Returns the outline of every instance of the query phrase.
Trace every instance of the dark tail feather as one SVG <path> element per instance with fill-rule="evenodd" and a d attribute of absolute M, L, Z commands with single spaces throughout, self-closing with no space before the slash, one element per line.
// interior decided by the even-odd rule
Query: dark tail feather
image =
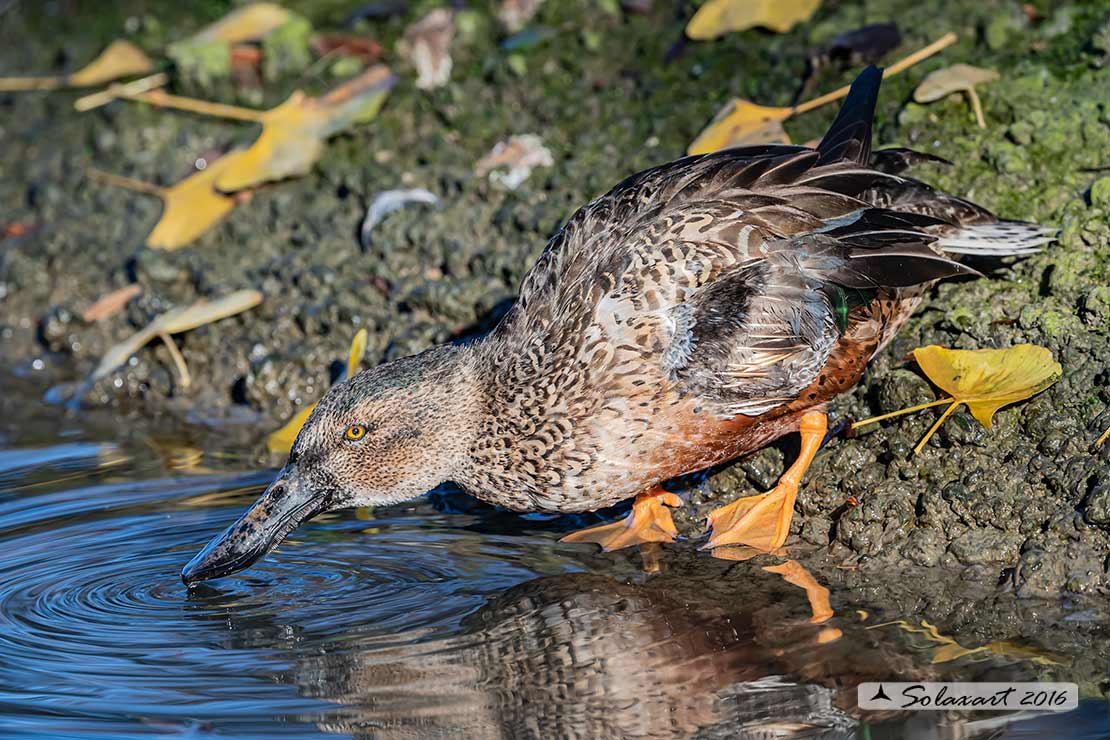
<path fill-rule="evenodd" d="M 870 65 L 856 77 L 835 120 L 817 148 L 819 155 L 818 166 L 848 160 L 864 166 L 870 161 L 872 133 L 871 129 L 879 90 L 882 79 L 882 69 Z"/>

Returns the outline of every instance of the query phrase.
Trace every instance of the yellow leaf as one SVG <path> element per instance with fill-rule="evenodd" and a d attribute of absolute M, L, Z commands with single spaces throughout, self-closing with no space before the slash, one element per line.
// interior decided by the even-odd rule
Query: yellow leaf
<path fill-rule="evenodd" d="M 367 330 L 364 328 L 358 331 L 353 339 L 349 352 L 346 370 L 347 378 L 356 374 L 364 356 L 367 344 L 368 335 Z"/>
<path fill-rule="evenodd" d="M 843 98 L 849 93 L 850 86 L 846 86 L 789 108 L 762 106 L 743 99 L 730 100 L 688 148 L 687 153 L 691 155 L 707 153 L 734 146 L 767 143 L 791 143 L 780 123 L 793 116 L 812 110 Z M 948 33 L 926 46 L 910 54 L 884 69 L 884 78 L 897 74 L 946 48 L 957 40 L 956 34 Z"/>
<path fill-rule="evenodd" d="M 100 55 L 83 68 L 68 76 L 67 83 L 75 87 L 84 87 L 100 85 L 122 77 L 148 73 L 153 67 L 153 63 L 143 51 L 129 41 L 117 40 L 111 43 Z"/>
<path fill-rule="evenodd" d="M 913 450 L 917 454 L 941 425 L 960 405 L 966 404 L 974 417 L 987 428 L 991 428 L 994 413 L 1002 407 L 1028 398 L 1046 389 L 1062 376 L 1062 368 L 1047 348 L 1029 344 L 1020 344 L 1007 349 L 952 350 L 933 345 L 914 350 L 915 359 L 927 377 L 951 396 L 853 423 L 853 428 L 942 404 L 950 404 Z"/>
<path fill-rule="evenodd" d="M 1028 398 L 1046 389 L 1061 377 L 1062 368 L 1047 348 L 1029 344 L 1020 344 L 1007 349 L 963 350 L 951 350 L 934 345 L 914 350 L 914 357 L 924 373 L 935 384 L 950 394 L 956 402 L 966 404 L 974 417 L 987 428 L 991 427 L 994 413 L 1002 407 Z"/>
<path fill-rule="evenodd" d="M 221 19 L 206 27 L 189 38 L 187 42 L 202 42 L 221 41 L 231 44 L 261 39 L 288 21 L 292 16 L 291 12 L 274 3 L 260 2 L 247 5 L 226 15 Z"/>
<path fill-rule="evenodd" d="M 217 178 L 241 156 L 244 152 L 231 152 L 217 159 L 201 170 L 159 193 L 164 203 L 164 209 L 161 217 L 146 240 L 150 248 L 173 250 L 190 243 L 229 213 L 237 203 L 235 199 L 216 190 L 215 185 Z"/>
<path fill-rule="evenodd" d="M 379 65 L 319 98 L 310 98 L 297 91 L 284 103 L 258 116 L 263 128 L 257 140 L 229 167 L 222 169 L 214 183 L 223 192 L 233 192 L 265 182 L 307 173 L 319 158 L 325 140 L 356 123 L 365 122 L 377 114 L 395 80 L 387 67 Z"/>
<path fill-rule="evenodd" d="M 697 40 L 711 40 L 732 31 L 740 31 L 759 26 L 781 33 L 786 32 L 796 24 L 809 19 L 820 5 L 821 0 L 708 0 L 695 14 L 686 27 L 686 33 L 689 38 Z"/>
<path fill-rule="evenodd" d="M 267 447 L 271 452 L 280 453 L 288 453 L 305 422 L 317 404 L 313 403 L 295 415 L 280 429 L 270 434 L 267 440 Z M 365 352 L 368 336 L 366 328 L 359 330 L 354 337 L 349 351 L 345 377 L 350 377 L 357 373 Z"/>
<path fill-rule="evenodd" d="M 271 452 L 280 453 L 289 453 L 301 429 L 316 406 L 316 402 L 296 414 L 280 429 L 270 434 L 267 440 L 267 447 Z"/>
<path fill-rule="evenodd" d="M 687 153 L 692 155 L 712 152 L 735 146 L 768 143 L 790 143 L 780 124 L 794 113 L 794 108 L 761 106 L 743 99 L 734 99 L 728 102 L 688 148 Z"/>

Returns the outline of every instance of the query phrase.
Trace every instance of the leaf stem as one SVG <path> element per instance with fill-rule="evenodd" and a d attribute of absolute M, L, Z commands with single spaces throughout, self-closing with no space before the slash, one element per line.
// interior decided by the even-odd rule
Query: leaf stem
<path fill-rule="evenodd" d="M 19 91 L 52 90 L 63 87 L 66 83 L 68 78 L 63 76 L 55 76 L 53 77 L 10 77 L 0 78 L 0 91 L 4 92 Z"/>
<path fill-rule="evenodd" d="M 896 411 L 855 422 L 849 428 L 855 429 L 868 424 L 874 423 L 895 417 L 954 401 L 954 398 L 946 397 L 934 401 L 917 405 Z"/>
<path fill-rule="evenodd" d="M 937 53 L 957 41 L 957 34 L 950 32 L 928 45 L 900 60 L 884 70 L 884 78 L 897 74 Z M 840 99 L 846 96 L 850 89 L 850 85 L 846 85 L 831 92 L 795 106 L 791 111 L 791 115 L 795 115 L 809 111 Z"/>
<path fill-rule="evenodd" d="M 144 102 L 157 107 L 164 107 L 177 109 L 204 115 L 248 122 L 261 123 L 264 119 L 266 112 L 247 108 L 174 95 L 160 91 L 152 91 L 129 94 L 122 94 L 118 97 L 139 102 Z"/>
<path fill-rule="evenodd" d="M 954 401 L 937 420 L 926 433 L 918 444 L 914 447 L 914 455 L 919 454 L 923 447 L 944 422 L 963 402 L 961 401 Z"/>
<path fill-rule="evenodd" d="M 126 189 L 159 197 L 163 197 L 166 189 L 157 185 L 133 178 L 107 172 L 92 168 L 88 168 L 86 174 L 92 179 Z"/>

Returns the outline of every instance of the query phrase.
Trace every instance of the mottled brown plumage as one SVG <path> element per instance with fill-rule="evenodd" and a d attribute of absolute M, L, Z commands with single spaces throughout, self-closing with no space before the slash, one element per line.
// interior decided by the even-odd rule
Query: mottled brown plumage
<path fill-rule="evenodd" d="M 889 341 L 931 285 L 940 278 L 976 273 L 948 256 L 952 253 L 1023 254 L 1049 238 L 1035 225 L 999 221 L 988 211 L 903 175 L 906 167 L 925 156 L 901 149 L 871 153 L 871 122 L 881 74 L 872 67 L 860 76 L 832 128 L 816 149 L 796 146 L 745 147 L 681 159 L 634 175 L 575 213 L 550 243 L 521 286 L 519 301 L 492 334 L 469 346 L 442 347 L 365 372 L 333 388 L 308 420 L 276 485 L 277 501 L 259 500 L 271 517 L 300 520 L 325 509 L 404 500 L 450 478 L 484 501 L 519 511 L 586 511 L 612 505 L 668 478 L 726 461 L 797 429 L 802 418 L 857 382 L 871 357 Z M 236 524 L 190 565 L 185 576 L 194 580 L 235 569 L 276 543 L 252 530 L 235 533 Z M 253 538 L 261 542 L 248 553 L 216 551 Z M 356 442 L 343 435 L 352 424 L 368 429 Z"/>

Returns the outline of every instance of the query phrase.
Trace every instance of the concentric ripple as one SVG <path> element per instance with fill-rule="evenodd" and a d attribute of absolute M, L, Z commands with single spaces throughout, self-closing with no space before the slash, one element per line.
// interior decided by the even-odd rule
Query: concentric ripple
<path fill-rule="evenodd" d="M 537 575 L 527 567 L 528 537 L 500 537 L 467 532 L 423 504 L 394 519 L 364 520 L 347 511 L 305 525 L 277 551 L 242 574 L 189 589 L 180 582 L 180 569 L 193 553 L 237 515 L 267 482 L 269 474 L 231 474 L 149 479 L 137 470 L 115 470 L 109 479 L 91 463 L 83 480 L 66 471 L 63 488 L 23 483 L 12 468 L 0 490 L 0 735 L 58 735 L 94 731 L 116 737 L 131 734 L 205 734 L 209 725 L 235 736 L 313 735 L 319 727 L 311 722 L 336 706 L 301 694 L 289 678 L 308 657 L 368 639 L 391 641 L 446 634 L 493 593 Z M 278 716 L 289 721 L 275 727 Z"/>

